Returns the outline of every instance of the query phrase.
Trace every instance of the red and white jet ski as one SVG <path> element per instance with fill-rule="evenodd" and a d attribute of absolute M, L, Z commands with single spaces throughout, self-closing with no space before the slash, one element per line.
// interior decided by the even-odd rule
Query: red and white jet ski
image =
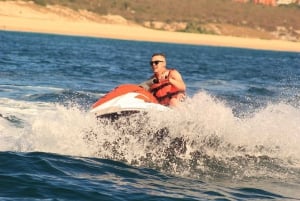
<path fill-rule="evenodd" d="M 155 97 L 149 92 L 143 88 L 137 85 L 133 84 L 122 84 L 111 91 L 97 101 L 92 106 L 91 112 L 94 113 L 98 117 L 113 115 L 121 115 L 125 113 L 127 114 L 139 112 L 143 111 L 156 110 L 161 111 L 168 110 L 169 108 L 158 103 Z"/>

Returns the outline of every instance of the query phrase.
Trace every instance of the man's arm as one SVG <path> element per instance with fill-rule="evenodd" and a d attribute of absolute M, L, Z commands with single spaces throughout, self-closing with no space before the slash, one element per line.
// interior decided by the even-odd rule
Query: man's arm
<path fill-rule="evenodd" d="M 156 78 L 155 77 L 151 77 L 151 78 L 139 84 L 139 86 L 140 86 L 149 91 L 150 88 L 152 84 L 156 82 Z"/>
<path fill-rule="evenodd" d="M 183 80 L 181 75 L 180 74 L 177 70 L 173 70 L 170 72 L 169 81 L 169 82 L 179 90 L 181 91 L 185 91 L 186 90 L 186 86 Z"/>

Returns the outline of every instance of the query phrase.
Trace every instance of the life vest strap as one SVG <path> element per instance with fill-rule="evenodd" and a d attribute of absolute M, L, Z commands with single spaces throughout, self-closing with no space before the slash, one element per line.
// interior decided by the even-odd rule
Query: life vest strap
<path fill-rule="evenodd" d="M 169 85 L 172 85 L 169 83 L 165 83 L 157 87 L 150 90 L 151 93 L 157 98 L 157 97 L 156 93 L 163 88 Z"/>

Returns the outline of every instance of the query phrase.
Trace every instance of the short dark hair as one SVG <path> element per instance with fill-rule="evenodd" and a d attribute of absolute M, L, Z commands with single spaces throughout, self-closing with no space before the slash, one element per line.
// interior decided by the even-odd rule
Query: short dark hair
<path fill-rule="evenodd" d="M 161 56 L 165 58 L 166 58 L 166 55 L 163 53 L 155 53 L 151 55 L 153 56 L 151 57 L 157 56 Z"/>

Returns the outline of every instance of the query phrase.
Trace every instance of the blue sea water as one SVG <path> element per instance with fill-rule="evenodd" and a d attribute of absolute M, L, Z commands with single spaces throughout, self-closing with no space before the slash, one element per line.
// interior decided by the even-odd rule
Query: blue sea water
<path fill-rule="evenodd" d="M 0 31 L 0 200 L 300 200 L 300 53 L 267 51 L 245 49 L 115 40 L 108 39 Z M 110 123 L 99 122 L 89 110 L 92 104 L 99 98 L 119 84 L 130 83 L 139 83 L 151 76 L 150 57 L 155 52 L 166 52 L 168 65 L 180 71 L 187 85 L 188 98 L 181 107 L 163 114 L 152 113 L 147 116 L 131 117 L 126 124 L 120 127 Z M 167 128 L 168 132 L 159 132 Z"/>

